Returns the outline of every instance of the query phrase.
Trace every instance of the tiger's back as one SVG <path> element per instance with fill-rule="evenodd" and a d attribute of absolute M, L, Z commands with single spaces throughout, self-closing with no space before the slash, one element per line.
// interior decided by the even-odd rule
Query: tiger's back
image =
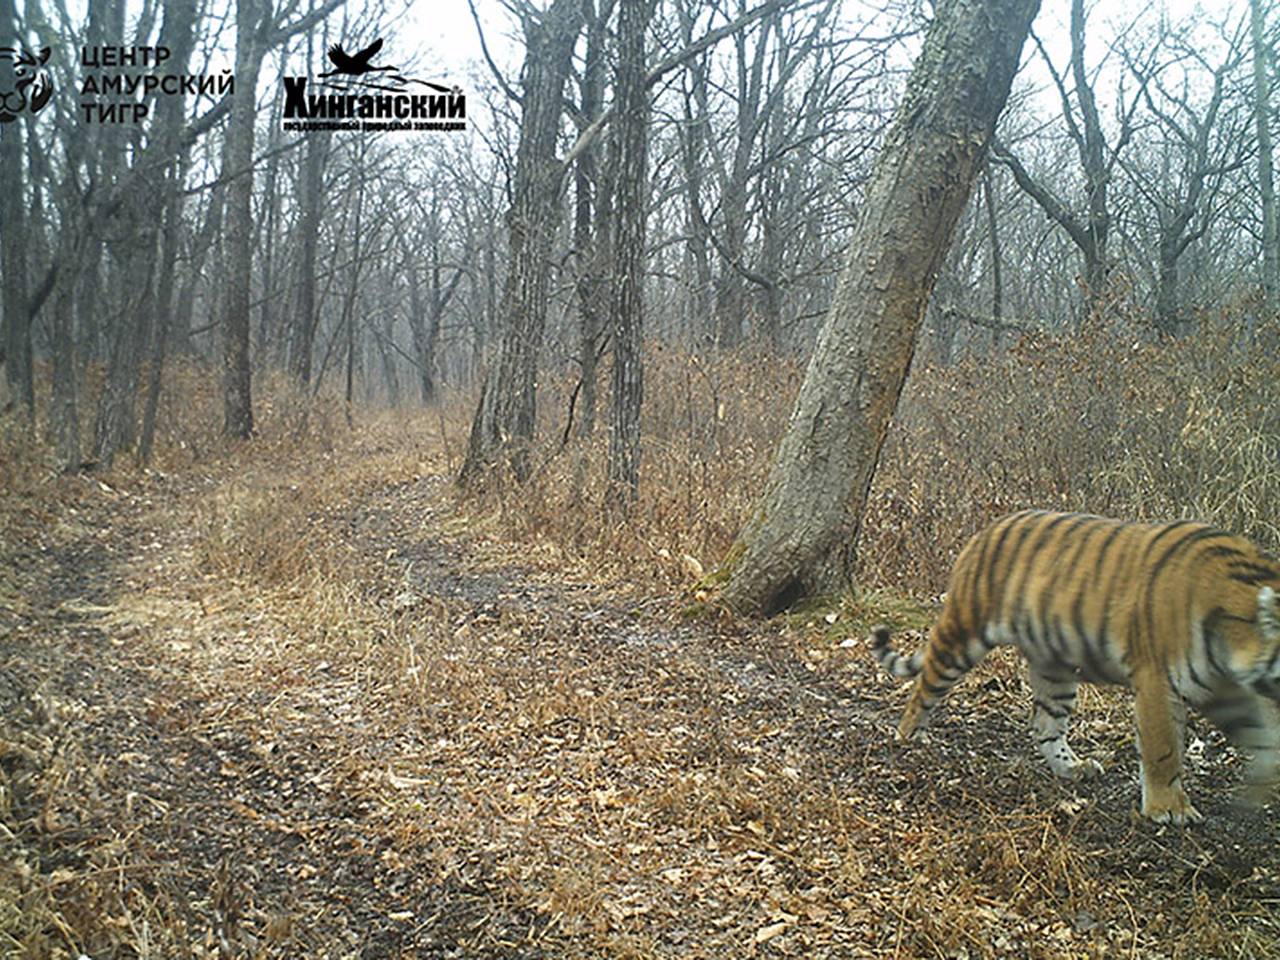
<path fill-rule="evenodd" d="M 892 674 L 919 677 L 899 727 L 900 736 L 909 738 L 948 689 L 992 648 L 1005 643 L 1019 647 L 1028 660 L 1034 700 L 1033 735 L 1054 773 L 1074 780 L 1100 771 L 1097 762 L 1078 759 L 1067 743 L 1067 730 L 1080 680 L 1134 687 L 1143 770 L 1143 812 L 1156 819 L 1184 820 L 1198 816 L 1181 787 L 1182 702 L 1202 708 L 1240 747 L 1253 754 L 1254 795 L 1269 791 L 1280 769 L 1280 726 L 1271 701 L 1280 697 L 1280 616 L 1275 595 L 1280 588 L 1280 565 L 1241 537 L 1190 520 L 1159 524 L 1128 523 L 1088 515 L 1027 511 L 999 519 L 967 542 L 952 571 L 945 605 L 925 648 L 909 658 L 892 651 L 886 627 L 874 628 L 872 642 L 877 658 Z"/>

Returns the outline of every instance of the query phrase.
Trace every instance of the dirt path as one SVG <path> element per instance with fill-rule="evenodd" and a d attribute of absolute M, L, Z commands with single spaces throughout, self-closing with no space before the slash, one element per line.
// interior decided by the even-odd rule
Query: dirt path
<path fill-rule="evenodd" d="M 1198 726 L 1196 798 L 1210 825 L 1183 832 L 1133 822 L 1136 763 L 1115 700 L 1083 704 L 1080 743 L 1107 762 L 1102 783 L 1073 789 L 1045 776 L 1026 739 L 1026 702 L 1016 670 L 999 661 L 966 686 L 937 718 L 931 741 L 897 750 L 888 736 L 902 693 L 877 677 L 861 651 L 840 651 L 818 623 L 754 627 L 679 620 L 680 601 L 568 581 L 549 555 L 483 541 L 456 518 L 436 477 L 382 488 L 356 503 L 307 518 L 317 541 L 341 546 L 345 572 L 266 591 L 228 586 L 200 565 L 213 482 L 157 482 L 143 492 L 95 491 L 70 513 L 30 527 L 0 606 L 0 787 L 0 857 L 12 899 L 0 898 L 0 955 L 120 957 L 963 956 L 1277 956 L 1280 885 L 1275 811 L 1233 813 L 1227 786 L 1239 777 L 1234 755 Z"/>

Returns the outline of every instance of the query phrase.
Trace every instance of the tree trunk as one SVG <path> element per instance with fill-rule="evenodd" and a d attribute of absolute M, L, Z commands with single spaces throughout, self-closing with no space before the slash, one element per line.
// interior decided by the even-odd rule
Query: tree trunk
<path fill-rule="evenodd" d="M 640 415 L 643 398 L 642 336 L 644 308 L 643 293 L 647 200 L 646 184 L 648 97 L 645 82 L 645 33 L 651 9 L 649 0 L 621 0 L 619 8 L 619 47 L 616 88 L 617 105 L 615 215 L 615 236 L 612 248 L 614 261 L 612 409 L 605 508 L 624 516 L 637 499 L 640 450 Z"/>
<path fill-rule="evenodd" d="M 690 265 L 689 328 L 696 338 L 718 339 L 718 332 L 714 325 L 708 330 L 705 325 L 714 318 L 712 293 L 713 287 L 710 253 L 710 228 L 703 210 L 704 166 L 709 139 L 708 76 L 708 57 L 702 57 L 690 63 L 688 70 L 690 88 L 684 92 L 682 122 L 678 128 L 685 197 L 687 241 L 686 254 Z M 687 46 L 693 42 L 693 19 L 679 3 L 676 10 L 680 17 L 681 41 Z"/>
<path fill-rule="evenodd" d="M 274 368 L 286 360 L 287 338 L 281 335 L 279 318 L 276 313 L 276 243 L 281 210 L 279 187 L 280 176 L 282 130 L 282 101 L 277 101 L 270 114 L 266 151 L 269 157 L 264 176 L 259 230 L 255 246 L 261 266 L 262 292 L 259 300 L 258 339 L 260 355 Z"/>
<path fill-rule="evenodd" d="M 134 158 L 134 167 L 129 171 L 119 218 L 131 224 L 135 235 L 123 259 L 122 273 L 126 308 L 111 343 L 110 362 L 95 424 L 94 455 L 104 465 L 109 466 L 117 453 L 134 446 L 138 429 L 136 402 L 143 361 L 150 351 L 153 361 L 151 385 L 158 389 L 163 350 L 154 342 L 166 332 L 161 329 L 172 306 L 173 271 L 176 260 L 178 210 L 170 210 L 171 203 L 181 204 L 180 180 L 175 171 L 180 162 L 178 144 L 184 120 L 183 104 L 178 98 L 160 97 L 156 101 L 154 119 L 149 130 L 150 150 Z M 168 68 L 180 74 L 187 70 L 197 13 L 196 5 L 188 0 L 166 0 L 159 44 L 174 57 Z M 160 224 L 169 224 L 164 234 Z"/>
<path fill-rule="evenodd" d="M 250 314 L 253 253 L 252 246 L 253 229 L 252 208 L 255 92 L 264 49 L 264 12 L 258 0 L 237 0 L 236 64 L 235 71 L 236 94 L 225 136 L 221 177 L 226 180 L 225 235 L 227 250 L 225 261 L 226 296 L 223 311 L 223 365 L 224 437 L 247 440 L 253 433 L 250 356 Z"/>
<path fill-rule="evenodd" d="M 401 399 L 400 381 L 394 351 L 394 337 L 395 315 L 389 312 L 384 318 L 381 333 L 376 339 L 382 364 L 387 393 L 387 402 L 393 408 L 399 407 Z"/>
<path fill-rule="evenodd" d="M 421 293 L 420 284 L 415 266 L 410 264 L 406 266 L 409 289 L 409 313 L 408 317 L 419 382 L 421 403 L 424 407 L 429 405 L 435 400 L 434 363 L 435 341 L 435 331 L 427 328 L 426 310 Z M 416 256 L 415 252 L 408 252 L 407 257 Z"/>
<path fill-rule="evenodd" d="M 495 467 L 507 466 L 518 483 L 526 480 L 530 471 L 529 456 L 536 423 L 536 376 L 545 323 L 551 248 L 561 211 L 559 200 L 562 166 L 555 153 L 563 106 L 562 96 L 582 18 L 581 0 L 556 0 L 540 18 L 525 16 L 526 51 L 520 136 L 511 188 L 512 204 L 506 218 L 509 235 L 509 266 L 500 309 L 501 341 L 485 381 L 458 482 L 470 487 L 486 478 Z"/>
<path fill-rule="evenodd" d="M 576 160 L 574 244 L 579 253 L 580 270 L 575 287 L 579 318 L 578 329 L 578 354 L 581 382 L 579 409 L 576 431 L 579 437 L 589 437 L 594 433 L 597 407 L 598 352 L 602 335 L 601 292 L 608 287 L 600 267 L 602 237 L 593 236 L 592 201 L 592 183 L 597 180 L 593 152 L 589 150 Z M 596 195 L 597 211 L 608 204 L 603 184 L 597 183 Z"/>
<path fill-rule="evenodd" d="M 350 252 L 351 264 L 347 271 L 349 281 L 342 308 L 342 323 L 346 333 L 346 355 L 344 392 L 345 414 L 348 426 L 352 425 L 353 413 L 354 372 L 356 356 L 356 305 L 360 292 L 360 280 L 363 263 L 362 257 L 364 220 L 365 178 L 358 175 L 355 179 L 355 191 L 353 224 L 350 230 L 351 244 Z M 358 169 L 363 169 L 367 156 L 367 139 L 361 141 L 354 160 Z"/>
<path fill-rule="evenodd" d="M 1155 322 L 1158 332 L 1164 336 L 1177 336 L 1180 330 L 1178 287 L 1179 283 L 1179 258 L 1181 251 L 1176 243 L 1163 234 L 1159 243 L 1156 288 Z"/>
<path fill-rule="evenodd" d="M 111 339 L 109 361 L 94 428 L 94 457 L 105 466 L 110 466 L 116 454 L 134 445 L 137 426 L 135 404 L 142 359 L 151 336 L 152 320 L 155 310 L 155 264 L 157 249 L 157 233 L 152 203 L 140 185 L 130 190 L 121 219 L 132 223 L 136 233 L 120 269 L 124 285 L 125 308 Z"/>
<path fill-rule="evenodd" d="M 28 265 L 26 251 L 24 171 L 22 132 L 24 124 L 17 120 L 0 127 L 0 304 L 3 310 L 5 333 L 2 351 L 5 355 L 6 376 L 15 401 L 21 402 L 27 410 L 28 423 L 33 423 L 35 414 L 30 315 L 28 304 Z M 18 36 L 16 11 L 12 0 L 0 0 L 0 37 Z"/>
<path fill-rule="evenodd" d="M 155 300 L 158 315 L 155 324 L 141 434 L 138 442 L 137 459 L 142 466 L 149 463 L 153 446 L 160 393 L 174 306 L 175 272 L 181 237 L 184 202 L 182 187 L 189 152 L 181 149 L 165 166 L 163 201 L 157 208 L 157 215 L 164 220 L 160 238 L 160 267 Z M 170 69 L 176 72 L 187 71 L 193 45 L 197 6 L 192 0 L 167 0 L 161 34 L 161 45 L 169 49 L 172 62 Z M 177 144 L 184 120 L 182 103 L 174 98 L 161 98 L 156 108 L 156 129 L 170 148 Z"/>
<path fill-rule="evenodd" d="M 604 266 L 608 261 L 607 238 L 612 209 L 610 191 L 596 161 L 597 148 L 587 147 L 574 164 L 574 211 L 573 244 L 577 252 L 578 272 L 575 288 L 578 311 L 578 355 L 581 383 L 576 430 L 578 437 L 589 437 L 594 433 L 597 411 L 597 362 L 601 347 L 603 294 L 608 290 L 608 280 L 604 275 Z M 584 0 L 583 10 L 588 22 L 586 50 L 581 82 L 580 108 L 585 124 L 596 120 L 602 108 L 605 62 L 606 17 L 612 3 L 606 3 L 598 13 L 592 0 Z M 580 489 L 583 470 L 575 471 L 575 489 Z M 580 454 L 577 466 L 584 464 Z"/>
<path fill-rule="evenodd" d="M 1003 318 L 1003 261 L 999 236 L 994 177 L 989 160 L 984 167 L 983 196 L 989 239 L 992 286 L 991 305 L 992 322 L 991 331 L 992 348 L 998 348 Z"/>
<path fill-rule="evenodd" d="M 1280 304 L 1280 228 L 1277 217 L 1277 206 L 1274 183 L 1273 148 L 1270 123 L 1272 108 L 1270 97 L 1269 49 L 1266 44 L 1263 0 L 1250 0 L 1253 53 L 1254 114 L 1258 145 L 1258 180 L 1263 223 L 1262 251 L 1263 257 L 1262 280 L 1267 306 L 1273 310 Z"/>
<path fill-rule="evenodd" d="M 216 185 L 212 190 L 200 230 L 194 239 L 185 278 L 179 290 L 173 314 L 174 325 L 170 331 L 171 347 L 175 353 L 190 354 L 195 352 L 191 337 L 192 315 L 195 309 L 197 287 L 204 270 L 205 263 L 214 247 L 216 238 L 221 234 L 224 203 L 224 188 Z M 213 316 L 217 315 L 216 309 L 210 308 L 209 313 Z"/>
<path fill-rule="evenodd" d="M 1082 141 L 1079 147 L 1084 175 L 1088 209 L 1086 223 L 1089 242 L 1081 247 L 1085 259 L 1084 279 L 1086 298 L 1085 319 L 1099 315 L 1104 305 L 1109 271 L 1107 252 L 1111 222 L 1108 200 L 1108 189 L 1111 173 L 1106 157 L 1106 144 L 1084 58 L 1085 28 L 1084 0 L 1072 0 L 1070 27 L 1072 43 L 1071 65 L 1076 95 L 1080 106 L 1083 129 Z"/>
<path fill-rule="evenodd" d="M 804 596 L 850 585 L 860 522 L 880 451 L 913 355 L 916 338 L 937 273 L 1003 107 L 1038 0 L 941 0 L 908 84 L 906 94 L 874 168 L 862 214 L 849 247 L 850 253 L 764 492 L 722 568 L 724 601 L 742 611 L 772 613 Z"/>
<path fill-rule="evenodd" d="M 290 368 L 297 383 L 305 388 L 310 384 L 315 332 L 317 323 L 316 306 L 316 268 L 322 196 L 321 181 L 330 132 L 318 131 L 308 135 L 300 168 L 298 189 L 300 210 L 298 231 L 300 248 L 297 277 L 298 289 L 296 308 L 292 321 L 292 334 L 290 342 Z"/>
<path fill-rule="evenodd" d="M 253 169 L 257 83 L 264 57 L 268 50 L 321 21 L 343 0 L 326 0 L 286 26 L 274 23 L 274 4 L 263 0 L 236 0 L 236 38 L 235 95 L 224 140 L 221 177 L 226 185 L 225 208 L 225 258 L 226 290 L 223 311 L 223 361 L 224 437 L 247 440 L 253 433 L 250 354 L 253 221 L 252 211 Z M 321 140 L 321 134 L 312 134 L 310 141 Z"/>
<path fill-rule="evenodd" d="M 64 207 L 64 215 L 58 240 L 59 269 L 50 306 L 52 377 L 52 406 L 50 412 L 49 431 L 60 469 L 66 471 L 75 469 L 81 465 L 81 447 L 77 367 L 74 334 L 74 296 L 78 275 L 73 266 L 78 262 L 83 250 L 86 233 L 78 218 L 72 221 L 71 212 L 78 198 L 72 197 Z"/>
<path fill-rule="evenodd" d="M 300 249 L 297 271 L 297 294 L 296 305 L 290 325 L 289 344 L 289 368 L 297 384 L 304 388 L 310 385 L 315 332 L 317 324 L 316 305 L 316 267 L 322 200 L 322 181 L 331 135 L 330 131 L 312 131 L 307 137 L 297 175 L 297 189 L 299 209 L 298 233 Z M 314 56 L 312 35 L 308 34 L 306 43 L 308 68 L 312 65 Z"/>

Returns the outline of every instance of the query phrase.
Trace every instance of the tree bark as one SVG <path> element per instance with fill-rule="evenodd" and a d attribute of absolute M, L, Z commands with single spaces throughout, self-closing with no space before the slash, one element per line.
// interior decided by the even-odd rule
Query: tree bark
<path fill-rule="evenodd" d="M 563 91 L 582 20 L 581 0 L 555 0 L 541 17 L 525 14 L 526 54 L 519 144 L 511 187 L 512 203 L 506 218 L 509 235 L 509 264 L 500 311 L 501 340 L 483 387 L 458 483 L 472 487 L 504 465 L 519 483 L 530 474 L 530 448 L 535 433 L 537 368 L 545 324 L 551 247 L 560 216 L 559 194 L 563 166 L 554 152 L 563 108 Z"/>
<path fill-rule="evenodd" d="M 882 445 L 913 355 L 916 338 L 938 270 L 977 173 L 981 170 L 997 117 L 1003 107 L 1039 0 L 940 0 L 893 125 L 874 168 L 862 214 L 849 247 L 850 252 L 764 492 L 721 569 L 724 601 L 742 612 L 772 613 L 806 596 L 850 585 L 860 522 Z"/>
<path fill-rule="evenodd" d="M 252 206 L 254 130 L 257 80 L 264 53 L 265 12 L 259 0 L 237 0 L 237 19 L 235 81 L 238 89 L 225 135 L 221 177 L 228 181 L 224 213 L 227 250 L 225 273 L 227 285 L 223 314 L 223 365 L 224 437 L 247 440 L 253 433 L 250 356 L 250 313 L 252 269 Z"/>
<path fill-rule="evenodd" d="M 35 412 L 28 285 L 23 174 L 22 122 L 14 121 L 0 127 L 0 297 L 5 325 L 4 350 L 6 376 L 15 401 L 21 402 L 26 410 L 29 424 L 34 423 Z M 0 36 L 18 36 L 16 11 L 12 0 L 0 0 Z"/>
<path fill-rule="evenodd" d="M 609 288 L 604 266 L 608 261 L 608 235 L 612 214 L 612 198 L 596 156 L 597 150 L 594 145 L 584 149 L 574 164 L 574 210 L 573 243 L 577 252 L 578 272 L 575 287 L 578 310 L 578 354 L 581 382 L 576 429 L 578 437 L 589 437 L 594 433 L 597 410 L 597 372 L 603 329 L 604 294 Z M 580 113 L 587 123 L 594 121 L 602 110 L 605 64 L 606 19 L 613 3 L 607 2 L 596 12 L 594 0 L 584 0 L 583 9 L 588 24 L 585 57 L 581 75 Z"/>
<path fill-rule="evenodd" d="M 1258 176 L 1263 225 L 1262 249 L 1263 259 L 1262 276 L 1264 293 L 1268 308 L 1274 310 L 1280 303 L 1280 229 L 1274 183 L 1273 150 L 1270 121 L 1273 108 L 1270 99 L 1270 51 L 1266 44 L 1263 0 L 1251 0 L 1250 6 L 1253 55 L 1254 114 L 1258 145 Z"/>
<path fill-rule="evenodd" d="M 612 407 L 605 509 L 622 516 L 629 512 L 638 495 L 640 448 L 640 415 L 643 399 L 642 337 L 644 312 L 643 290 L 647 203 L 647 131 L 649 107 L 645 78 L 645 32 L 651 11 L 650 0 L 621 0 L 619 8 L 619 53 L 615 87 L 617 99 L 617 169 L 615 193 L 615 237 L 612 246 L 614 261 Z"/>

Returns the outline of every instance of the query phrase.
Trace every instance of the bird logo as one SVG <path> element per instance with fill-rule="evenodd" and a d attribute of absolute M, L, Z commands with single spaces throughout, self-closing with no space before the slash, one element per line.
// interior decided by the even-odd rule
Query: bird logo
<path fill-rule="evenodd" d="M 355 53 L 348 53 L 341 44 L 332 44 L 326 54 L 334 69 L 319 74 L 326 86 L 340 90 L 364 87 L 392 91 L 404 91 L 412 85 L 424 86 L 441 93 L 457 93 L 459 89 L 401 75 L 399 67 L 387 65 L 374 65 L 372 61 L 382 50 L 384 42 L 381 37 Z M 387 74 L 385 82 L 376 82 L 370 74 Z"/>
<path fill-rule="evenodd" d="M 321 78 L 341 75 L 358 76 L 373 72 L 398 72 L 395 66 L 372 66 L 371 61 L 381 50 L 384 42 L 382 38 L 378 38 L 362 50 L 353 54 L 348 54 L 339 43 L 331 45 L 328 52 L 329 59 L 337 69 L 321 73 Z"/>

